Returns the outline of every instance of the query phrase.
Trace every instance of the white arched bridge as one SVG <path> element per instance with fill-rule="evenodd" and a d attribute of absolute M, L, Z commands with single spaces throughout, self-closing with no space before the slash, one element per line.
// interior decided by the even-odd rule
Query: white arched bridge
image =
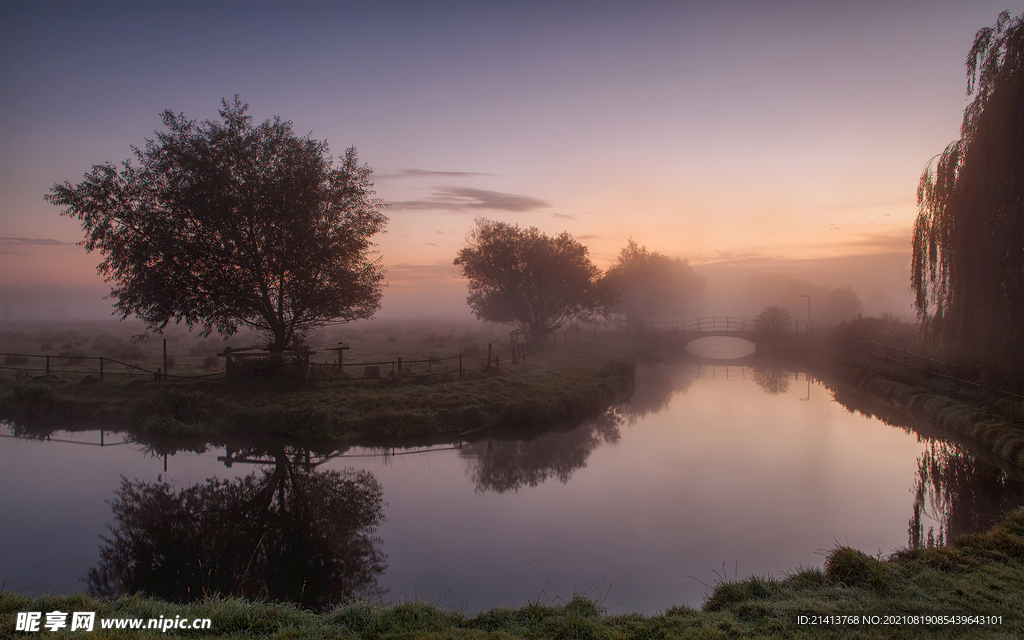
<path fill-rule="evenodd" d="M 640 331 L 677 332 L 684 342 L 688 343 L 697 339 L 709 337 L 735 337 L 757 343 L 759 335 L 752 320 L 728 316 L 711 316 L 683 321 L 644 322 L 640 326 Z"/>

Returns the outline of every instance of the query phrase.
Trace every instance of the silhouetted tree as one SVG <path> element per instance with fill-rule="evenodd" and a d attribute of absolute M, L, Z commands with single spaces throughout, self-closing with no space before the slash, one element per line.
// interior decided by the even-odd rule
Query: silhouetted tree
<path fill-rule="evenodd" d="M 1024 172 L 1024 21 L 1003 11 L 994 26 L 978 31 L 967 59 L 967 91 L 975 97 L 964 113 L 960 139 L 951 143 L 923 173 L 918 189 L 919 212 L 914 227 L 911 281 L 918 315 L 935 334 L 945 337 L 959 346 L 1007 363 L 1020 376 L 1024 367 Z"/>
<path fill-rule="evenodd" d="M 461 249 L 454 262 L 469 281 L 468 303 L 476 316 L 483 320 L 514 325 L 520 330 L 536 336 L 557 330 L 567 320 L 591 321 L 606 314 L 612 298 L 611 289 L 601 277 L 601 272 L 590 260 L 587 249 L 565 232 L 551 238 L 534 227 L 523 229 L 516 225 L 478 218 L 475 229 L 468 236 L 467 246 Z"/>
<path fill-rule="evenodd" d="M 792 327 L 793 323 L 789 313 L 786 309 L 778 306 L 768 306 L 754 319 L 755 331 L 768 336 L 780 336 Z"/>
<path fill-rule="evenodd" d="M 365 471 L 307 471 L 290 462 L 279 447 L 273 469 L 232 480 L 213 479 L 178 490 L 166 482 L 151 483 L 124 479 L 111 504 L 116 524 L 104 540 L 98 565 L 88 571 L 88 589 L 105 598 L 138 591 L 177 603 L 217 594 L 292 602 L 318 610 L 339 602 L 382 594 L 377 579 L 386 566 L 374 533 L 383 520 L 382 488 L 373 475 Z"/>
<path fill-rule="evenodd" d="M 167 110 L 162 115 L 167 132 L 159 132 L 119 168 L 110 163 L 95 166 L 80 184 L 56 184 L 46 199 L 82 221 L 87 251 L 99 250 L 104 257 L 97 270 L 114 283 L 111 292 L 121 317 L 136 316 L 148 323 L 147 331 L 161 331 L 171 322 L 202 326 L 204 336 L 216 330 L 226 337 L 246 326 L 265 334 L 273 351 L 291 346 L 311 329 L 328 324 L 371 317 L 379 307 L 385 271 L 373 255 L 371 237 L 385 228 L 384 204 L 374 197 L 369 166 L 359 165 L 355 149 L 350 147 L 335 167 L 326 142 L 295 136 L 291 124 L 276 117 L 255 127 L 237 95 L 232 102 L 222 101 L 221 122 L 196 122 Z"/>
<path fill-rule="evenodd" d="M 685 260 L 673 258 L 639 245 L 630 238 L 626 247 L 621 250 L 617 262 L 608 269 L 606 276 L 619 297 L 610 310 L 624 314 L 630 323 L 640 318 L 651 318 L 673 313 L 681 316 L 707 288 L 704 278 L 695 272 Z"/>

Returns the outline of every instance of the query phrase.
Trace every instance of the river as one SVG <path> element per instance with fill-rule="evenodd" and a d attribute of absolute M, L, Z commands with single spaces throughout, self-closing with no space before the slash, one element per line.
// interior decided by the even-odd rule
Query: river
<path fill-rule="evenodd" d="M 471 613 L 485 607 L 568 601 L 575 592 L 598 599 L 612 612 L 658 612 L 683 603 L 697 608 L 716 581 L 756 575 L 780 577 L 799 567 L 820 567 L 828 549 L 845 544 L 875 555 L 984 526 L 1024 501 L 1021 482 L 977 460 L 958 445 L 928 439 L 842 405 L 826 385 L 797 370 L 684 363 L 640 367 L 632 400 L 574 428 L 528 437 L 494 433 L 453 445 L 309 451 L 279 443 L 222 443 L 162 456 L 160 447 L 125 441 L 122 433 L 91 431 L 28 432 L 5 423 L 0 448 L 0 580 L 10 592 L 80 591 L 88 587 L 104 595 L 140 587 L 180 601 L 206 590 L 233 590 L 250 596 L 295 599 L 314 608 L 357 596 L 399 602 L 417 598 Z"/>

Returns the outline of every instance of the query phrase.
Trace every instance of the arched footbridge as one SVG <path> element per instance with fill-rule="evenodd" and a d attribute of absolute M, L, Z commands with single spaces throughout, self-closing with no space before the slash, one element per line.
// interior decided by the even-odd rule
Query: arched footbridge
<path fill-rule="evenodd" d="M 727 316 L 712 316 L 683 321 L 670 321 L 642 323 L 641 331 L 677 332 L 685 344 L 697 339 L 709 337 L 731 337 L 740 338 L 756 344 L 759 337 L 753 321 L 747 319 Z"/>

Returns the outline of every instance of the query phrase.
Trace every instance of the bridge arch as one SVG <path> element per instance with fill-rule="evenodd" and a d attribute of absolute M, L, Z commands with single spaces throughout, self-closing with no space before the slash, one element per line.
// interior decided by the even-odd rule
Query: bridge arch
<path fill-rule="evenodd" d="M 732 337 L 744 339 L 756 345 L 763 337 L 756 332 L 754 322 L 747 319 L 728 316 L 710 316 L 684 321 L 671 321 L 644 323 L 644 330 L 656 332 L 672 332 L 684 346 L 697 339 L 712 337 Z"/>

